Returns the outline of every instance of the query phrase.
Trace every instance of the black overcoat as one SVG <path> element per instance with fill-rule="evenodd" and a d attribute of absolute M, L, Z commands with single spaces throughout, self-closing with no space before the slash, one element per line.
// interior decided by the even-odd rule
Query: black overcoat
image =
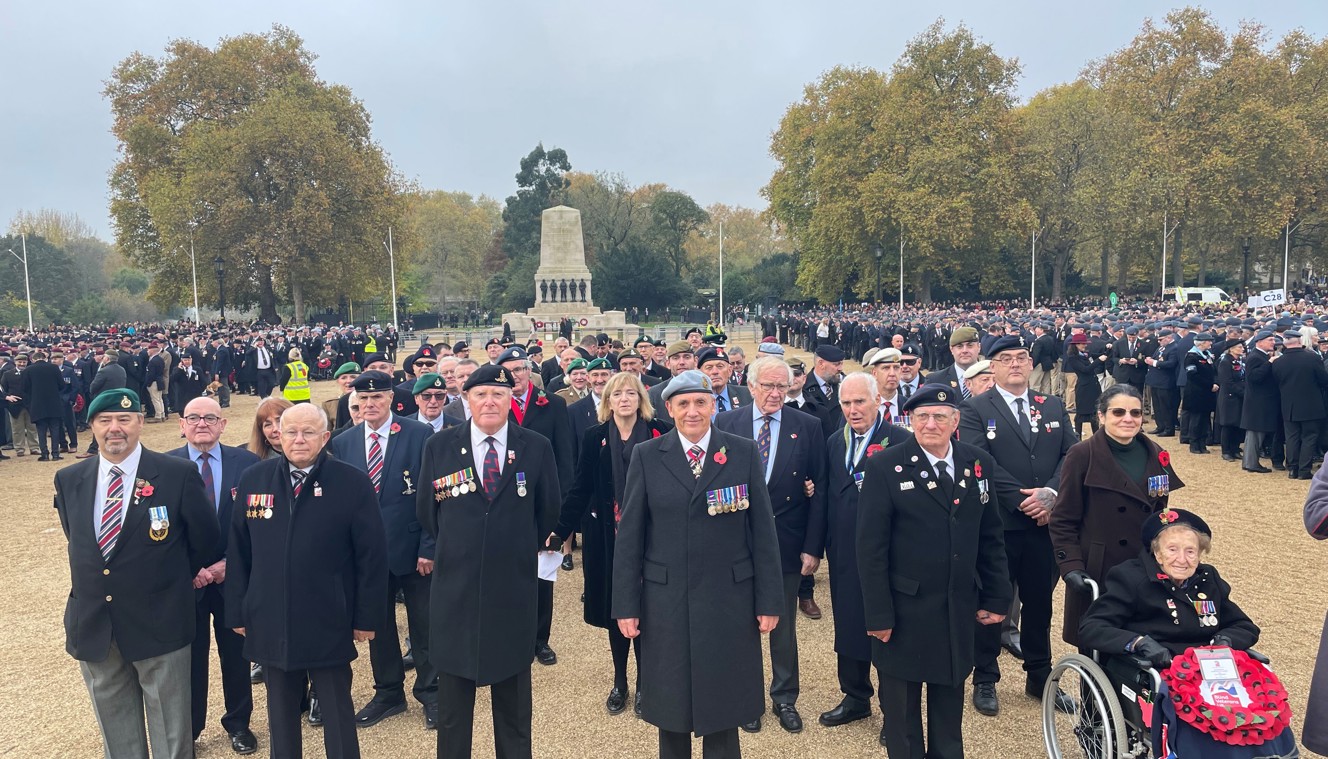
<path fill-rule="evenodd" d="M 973 669 L 976 614 L 980 609 L 1004 614 L 1012 597 L 1005 553 L 1004 534 L 994 494 L 995 461 L 984 450 L 959 442 L 952 443 L 955 472 L 954 498 L 948 498 L 937 485 L 932 467 L 916 439 L 874 455 L 867 463 L 859 503 L 857 547 L 867 630 L 892 630 L 889 642 L 872 641 L 872 660 L 881 672 L 902 680 L 959 686 Z M 989 501 L 982 503 L 983 487 L 987 490 Z"/>
<path fill-rule="evenodd" d="M 1219 425 L 1239 427 L 1246 388 L 1246 371 L 1243 359 L 1237 359 L 1232 353 L 1226 353 L 1218 363 L 1218 380 L 1219 390 L 1217 410 L 1217 417 Z"/>
<path fill-rule="evenodd" d="M 1274 376 L 1269 355 L 1252 346 L 1246 356 L 1246 387 L 1239 424 L 1244 430 L 1265 433 L 1277 432 L 1281 423 L 1281 406 L 1277 380 Z"/>
<path fill-rule="evenodd" d="M 21 394 L 27 402 L 30 419 L 37 421 L 49 419 L 59 419 L 63 417 L 65 404 L 62 398 L 61 393 L 64 383 L 60 368 L 46 360 L 33 361 L 21 377 Z"/>
<path fill-rule="evenodd" d="M 560 501 L 560 486 L 552 446 L 541 434 L 507 423 L 507 452 L 494 499 L 487 499 L 483 490 L 452 496 L 438 480 L 470 468 L 480 484 L 470 435 L 473 422 L 446 428 L 430 437 L 425 447 L 417 498 L 417 515 L 427 534 L 437 540 L 430 603 L 431 657 L 440 671 L 485 685 L 505 680 L 530 667 L 536 642 L 538 552 L 556 525 Z"/>
<path fill-rule="evenodd" d="M 1217 393 L 1212 389 L 1217 383 L 1217 361 L 1211 354 L 1202 354 L 1192 350 L 1186 353 L 1183 360 L 1186 374 L 1188 378 L 1183 390 L 1183 402 L 1186 409 L 1192 413 L 1207 414 L 1216 410 Z"/>
<path fill-rule="evenodd" d="M 756 447 L 754 442 L 712 428 L 702 476 L 693 477 L 677 430 L 635 446 L 629 470 L 614 560 L 613 617 L 640 619 L 640 685 L 645 720 L 663 730 L 708 735 L 756 720 L 764 710 L 763 652 L 756 616 L 780 616 L 785 608 L 775 526 Z M 707 492 L 746 484 L 750 508 L 709 515 Z"/>
<path fill-rule="evenodd" d="M 247 660 L 285 670 L 322 668 L 343 664 L 358 657 L 352 630 L 383 631 L 386 625 L 384 598 L 387 593 L 386 541 L 374 491 L 366 474 L 324 452 L 307 475 L 298 498 L 293 495 L 288 461 L 280 455 L 249 466 L 240 478 L 232 506 L 224 594 L 226 626 L 245 629 L 244 655 Z M 273 503 L 271 519 L 250 505 L 250 496 L 270 496 Z"/>
<path fill-rule="evenodd" d="M 1328 389 L 1328 371 L 1319 355 L 1304 348 L 1286 349 L 1272 365 L 1272 372 L 1278 386 L 1283 421 L 1300 422 L 1320 420 L 1328 416 L 1328 411 L 1325 406 L 1324 391 Z"/>

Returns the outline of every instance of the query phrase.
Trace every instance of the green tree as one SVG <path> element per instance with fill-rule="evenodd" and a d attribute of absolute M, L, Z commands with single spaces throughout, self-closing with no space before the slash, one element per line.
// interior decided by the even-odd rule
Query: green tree
<path fill-rule="evenodd" d="M 686 193 L 671 190 L 656 193 L 650 202 L 651 222 L 646 234 L 658 252 L 666 258 L 672 267 L 674 278 L 681 278 L 687 262 L 686 242 L 704 224 L 709 221 L 709 214 L 703 209 Z"/>
<path fill-rule="evenodd" d="M 291 30 L 275 25 L 269 33 L 223 39 L 214 50 L 184 39 L 171 42 L 163 59 L 135 53 L 117 65 L 106 85 L 122 156 L 111 176 L 112 212 L 119 246 L 132 261 L 155 276 L 148 295 L 162 307 L 186 301 L 191 286 L 189 249 L 205 262 L 219 255 L 226 261 L 228 302 L 259 306 L 260 317 L 276 322 L 278 302 L 293 302 L 296 319 L 301 320 L 306 302 L 333 302 L 339 297 L 387 293 L 384 241 L 388 227 L 400 222 L 399 180 L 371 135 L 369 114 L 347 88 L 318 80 L 311 55 Z M 216 295 L 212 276 L 198 280 L 207 301 Z"/>
<path fill-rule="evenodd" d="M 628 241 L 624 247 L 617 248 L 599 257 L 593 270 L 596 303 L 602 307 L 624 309 L 634 306 L 656 310 L 688 302 L 695 297 L 695 290 L 674 273 L 670 261 L 639 241 Z"/>
<path fill-rule="evenodd" d="M 407 280 L 418 283 L 419 292 L 413 295 L 431 307 L 443 310 L 452 302 L 478 303 L 482 300 L 486 285 L 497 270 L 488 260 L 501 224 L 501 208 L 497 202 L 485 196 L 475 197 L 463 192 L 428 191 L 408 195 L 410 209 L 407 223 L 417 249 L 411 257 L 412 263 L 406 274 Z"/>
<path fill-rule="evenodd" d="M 75 279 L 75 268 L 67 252 L 42 237 L 30 235 L 25 239 L 28 265 L 28 282 L 34 307 L 34 324 L 37 324 L 36 313 L 38 306 L 45 316 L 58 321 L 63 320 L 65 310 L 73 301 L 67 284 Z M 19 235 L 0 236 L 0 297 L 7 296 L 25 305 L 21 324 L 26 327 L 26 291 L 22 259 L 24 244 Z"/>
<path fill-rule="evenodd" d="M 492 279 L 487 289 L 494 305 L 513 310 L 528 308 L 534 304 L 534 276 L 538 267 L 542 211 L 564 203 L 569 182 L 565 174 L 572 169 L 566 152 L 558 147 L 546 151 L 541 142 L 522 160 L 516 177 L 518 188 L 516 194 L 507 198 L 502 214 L 503 226 L 502 244 L 508 258 L 502 290 L 495 290 Z"/>

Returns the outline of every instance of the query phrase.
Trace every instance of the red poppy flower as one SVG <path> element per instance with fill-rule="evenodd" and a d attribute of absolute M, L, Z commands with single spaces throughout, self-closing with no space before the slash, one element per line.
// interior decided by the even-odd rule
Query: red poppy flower
<path fill-rule="evenodd" d="M 142 482 L 138 488 L 137 495 L 141 497 L 151 497 L 154 492 L 154 488 L 150 483 Z"/>
<path fill-rule="evenodd" d="M 983 476 L 980 462 L 975 462 L 973 467 L 974 475 L 979 478 Z"/>
<path fill-rule="evenodd" d="M 396 405 L 396 410 L 399 411 L 403 411 L 404 409 L 404 403 L 400 402 L 399 401 Z"/>
<path fill-rule="evenodd" d="M 882 446 L 878 444 L 873 444 L 868 446 L 866 454 L 869 458 L 873 455 L 883 450 Z"/>
<path fill-rule="evenodd" d="M 544 406 L 548 405 L 548 400 L 546 396 L 542 391 L 537 396 L 535 403 L 536 406 Z"/>
<path fill-rule="evenodd" d="M 1033 398 L 1034 402 L 1041 404 L 1045 403 L 1047 397 L 1039 395 L 1035 395 Z"/>
<path fill-rule="evenodd" d="M 716 464 L 722 465 L 726 463 L 727 459 L 726 455 L 722 449 L 714 455 L 714 460 Z"/>
<path fill-rule="evenodd" d="M 1192 648 L 1176 658 L 1173 668 L 1163 673 L 1175 702 L 1183 705 L 1177 711 L 1179 717 L 1196 729 L 1227 745 L 1258 745 L 1277 737 L 1289 723 L 1289 710 L 1285 696 L 1275 675 L 1242 651 L 1233 650 L 1232 655 L 1240 677 L 1251 697 L 1251 706 L 1235 705 L 1228 707 L 1209 704 L 1200 697 L 1201 678 L 1184 676 L 1183 668 L 1197 669 L 1196 650 Z"/>
<path fill-rule="evenodd" d="M 653 430 L 652 431 L 652 438 L 657 438 L 661 436 L 661 432 L 657 429 Z"/>
<path fill-rule="evenodd" d="M 399 432 L 401 428 L 399 424 L 394 422 L 390 428 L 390 434 L 395 434 Z"/>
<path fill-rule="evenodd" d="M 1164 467 L 1170 466 L 1171 460 L 1169 453 L 1165 450 L 1159 451 L 1158 457 L 1159 463 Z"/>

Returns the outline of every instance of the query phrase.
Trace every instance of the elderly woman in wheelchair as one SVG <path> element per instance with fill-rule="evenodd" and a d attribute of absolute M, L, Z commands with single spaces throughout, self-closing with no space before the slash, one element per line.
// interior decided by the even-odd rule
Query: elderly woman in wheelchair
<path fill-rule="evenodd" d="M 1071 716 L 1044 709 L 1044 737 L 1050 756 L 1119 757 L 1297 757 L 1294 739 L 1285 728 L 1289 715 L 1277 678 L 1261 666 L 1267 660 L 1249 648 L 1258 641 L 1259 629 L 1231 598 L 1231 589 L 1214 567 L 1199 561 L 1210 547 L 1212 532 L 1196 514 L 1180 510 L 1165 510 L 1146 519 L 1140 532 L 1144 549 L 1138 556 L 1109 570 L 1103 590 L 1083 616 L 1078 633 L 1081 647 L 1095 651 L 1094 661 L 1076 653 L 1058 661 L 1048 686 L 1079 694 L 1079 709 Z M 1246 699 L 1217 700 L 1219 709 L 1200 699 L 1200 652 L 1212 647 L 1228 666 L 1238 669 Z M 1208 699 L 1216 686 L 1210 679 Z"/>

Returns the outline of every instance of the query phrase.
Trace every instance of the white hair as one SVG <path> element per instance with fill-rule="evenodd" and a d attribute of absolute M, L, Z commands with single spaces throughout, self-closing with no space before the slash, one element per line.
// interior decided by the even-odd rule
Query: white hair
<path fill-rule="evenodd" d="M 879 396 L 879 386 L 875 377 L 870 373 L 863 371 L 848 373 L 840 382 L 841 395 L 846 384 L 851 380 L 859 380 L 866 383 L 870 398 Z"/>

